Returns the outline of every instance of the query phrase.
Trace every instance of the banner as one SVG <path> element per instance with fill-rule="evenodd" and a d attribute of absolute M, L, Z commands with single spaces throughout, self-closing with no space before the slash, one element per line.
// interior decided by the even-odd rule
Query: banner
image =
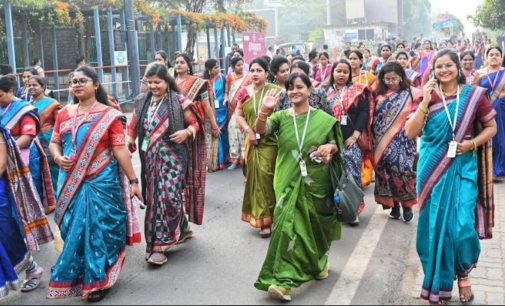
<path fill-rule="evenodd" d="M 265 55 L 266 53 L 264 33 L 246 32 L 242 34 L 243 36 L 244 58 L 246 63 L 250 63 L 254 58 Z"/>

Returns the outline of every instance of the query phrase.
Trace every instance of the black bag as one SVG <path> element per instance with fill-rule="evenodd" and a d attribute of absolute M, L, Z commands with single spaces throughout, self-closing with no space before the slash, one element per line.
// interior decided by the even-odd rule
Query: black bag
<path fill-rule="evenodd" d="M 41 137 L 38 138 L 41 145 L 47 158 L 49 166 L 58 166 L 54 159 L 50 153 L 49 147 L 49 143 L 48 142 L 42 134 Z"/>
<path fill-rule="evenodd" d="M 338 164 L 342 171 L 339 178 L 335 171 L 336 170 L 330 168 L 330 177 L 334 192 L 334 197 L 333 201 L 336 209 L 338 221 L 345 223 L 349 222 L 353 222 L 357 219 L 360 206 L 364 199 L 364 192 L 356 183 L 351 173 L 347 171 L 343 162 L 340 152 L 334 155 Z"/>

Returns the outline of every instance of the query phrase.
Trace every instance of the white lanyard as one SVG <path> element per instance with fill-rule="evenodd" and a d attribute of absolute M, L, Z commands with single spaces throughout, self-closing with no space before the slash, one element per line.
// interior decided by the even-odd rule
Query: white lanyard
<path fill-rule="evenodd" d="M 326 78 L 327 71 L 328 65 L 326 67 L 321 69 L 321 82 L 324 82 Z M 323 73 L 324 71 L 324 75 Z"/>
<path fill-rule="evenodd" d="M 301 157 L 302 155 L 302 150 L 306 135 L 310 118 L 310 114 L 311 110 L 309 106 L 309 112 L 308 110 L 307 118 L 305 126 L 302 137 L 302 140 L 300 144 L 300 140 L 298 130 L 296 117 L 296 113 L 294 109 L 293 110 L 293 118 L 295 130 L 295 133 L 299 149 L 300 155 Z"/>
<path fill-rule="evenodd" d="M 260 97 L 260 101 L 258 106 L 256 103 L 256 93 L 254 94 L 253 95 L 254 106 L 255 116 L 258 117 L 258 111 L 261 107 L 262 105 L 263 97 L 265 89 L 265 87 L 263 87 Z"/>
<path fill-rule="evenodd" d="M 343 114 L 347 113 L 346 112 L 343 102 L 342 95 L 343 97 L 343 93 L 346 93 L 348 88 L 347 85 L 341 90 L 336 89 L 337 93 L 337 99 L 339 100 L 342 110 Z"/>
<path fill-rule="evenodd" d="M 459 109 L 460 95 L 460 88 L 458 83 L 457 93 L 456 112 L 455 110 L 454 120 L 451 119 L 451 117 L 447 104 L 444 93 L 441 86 L 440 87 L 440 91 L 444 106 L 449 122 L 453 132 L 453 141 L 455 141 L 455 134 Z"/>

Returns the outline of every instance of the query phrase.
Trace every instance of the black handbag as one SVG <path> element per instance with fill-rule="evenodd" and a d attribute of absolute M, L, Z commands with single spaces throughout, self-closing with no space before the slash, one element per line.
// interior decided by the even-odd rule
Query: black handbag
<path fill-rule="evenodd" d="M 47 158 L 47 159 L 49 166 L 58 166 L 54 159 L 50 153 L 49 146 L 49 142 L 45 139 L 44 135 L 40 135 L 42 136 L 38 138 L 41 145 Z"/>
<path fill-rule="evenodd" d="M 353 222 L 357 219 L 360 206 L 364 199 L 364 192 L 356 183 L 351 173 L 347 171 L 340 152 L 335 154 L 336 164 L 335 166 L 335 160 L 332 164 L 333 167 L 336 166 L 342 169 L 340 176 L 336 173 L 334 168 L 330 167 L 330 177 L 334 192 L 333 204 L 335 205 L 338 221 L 345 223 Z"/>

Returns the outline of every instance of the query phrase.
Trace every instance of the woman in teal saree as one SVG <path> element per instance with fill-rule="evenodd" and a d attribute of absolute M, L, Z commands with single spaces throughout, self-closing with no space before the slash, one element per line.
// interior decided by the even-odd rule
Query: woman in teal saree
<path fill-rule="evenodd" d="M 473 301 L 473 294 L 468 275 L 476 265 L 480 254 L 480 245 L 479 238 L 491 238 L 493 218 L 492 170 L 490 174 L 490 147 L 489 142 L 496 132 L 495 112 L 485 94 L 485 89 L 467 85 L 457 54 L 450 50 L 443 50 L 436 55 L 433 62 L 436 78 L 429 81 L 423 88 L 423 94 L 417 97 L 412 114 L 405 127 L 407 137 L 413 139 L 422 133 L 418 169 L 417 191 L 419 196 L 418 201 L 421 209 L 418 226 L 417 247 L 425 275 L 421 297 L 432 304 L 441 305 L 451 299 L 454 279 L 457 275 L 461 302 L 465 303 Z M 480 232 L 483 227 L 485 233 Z"/>
<path fill-rule="evenodd" d="M 309 100 L 312 85 L 309 78 L 303 74 L 291 74 L 286 83 L 289 97 L 293 104 L 293 108 L 277 112 L 267 119 L 267 114 L 271 113 L 279 101 L 275 96 L 276 90 L 270 90 L 265 98 L 260 114 L 256 120 L 256 132 L 269 135 L 277 133 L 279 148 L 275 170 L 274 186 L 277 202 L 274 213 L 275 221 L 271 241 L 266 258 L 255 287 L 260 290 L 267 291 L 272 298 L 290 302 L 292 288 L 297 288 L 306 282 L 316 279 L 325 279 L 328 275 L 328 257 L 332 241 L 341 239 L 341 223 L 337 221 L 336 212 L 332 205 L 333 193 L 330 177 L 330 171 L 340 172 L 340 166 L 331 156 L 342 149 L 342 136 L 339 123 L 333 117 L 320 110 L 310 107 Z"/>

